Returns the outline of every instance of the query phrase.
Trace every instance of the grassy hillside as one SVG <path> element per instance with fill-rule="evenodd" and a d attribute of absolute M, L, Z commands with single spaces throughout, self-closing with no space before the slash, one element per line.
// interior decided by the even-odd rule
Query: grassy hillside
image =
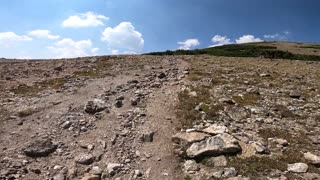
<path fill-rule="evenodd" d="M 319 50 L 320 45 L 305 45 L 305 46 L 297 44 L 299 47 L 291 46 L 287 45 L 287 50 L 283 44 L 279 43 L 273 43 L 265 42 L 263 43 L 255 43 L 245 44 L 227 45 L 221 46 L 202 49 L 188 50 L 182 50 L 170 51 L 170 50 L 163 52 L 156 52 L 148 53 L 148 55 L 200 55 L 204 54 L 216 56 L 237 57 L 259 57 L 275 59 L 284 59 L 297 60 L 316 61 L 320 61 L 320 55 L 313 54 Z M 302 50 L 306 51 L 310 51 L 311 48 L 313 53 L 303 53 Z M 297 51 L 298 48 L 301 51 Z"/>

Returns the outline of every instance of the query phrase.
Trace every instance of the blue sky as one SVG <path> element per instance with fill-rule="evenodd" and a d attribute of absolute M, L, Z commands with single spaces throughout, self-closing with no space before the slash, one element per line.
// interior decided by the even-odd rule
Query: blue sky
<path fill-rule="evenodd" d="M 100 55 L 117 54 L 128 54 L 167 50 L 203 48 L 225 44 L 280 40 L 283 41 L 320 42 L 320 25 L 319 21 L 320 17 L 320 1 L 316 0 L 66 0 L 2 0 L 0 7 L 0 57 L 15 58 L 55 58 Z"/>

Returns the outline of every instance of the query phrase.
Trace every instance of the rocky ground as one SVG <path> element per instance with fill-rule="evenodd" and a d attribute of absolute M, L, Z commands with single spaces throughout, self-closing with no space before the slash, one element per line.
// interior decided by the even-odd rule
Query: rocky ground
<path fill-rule="evenodd" d="M 33 61 L 1 61 L 0 66 L 0 179 L 51 179 L 56 180 L 75 179 L 88 180 L 111 179 L 123 180 L 132 179 L 182 179 L 186 180 L 201 179 L 320 179 L 320 114 L 319 110 L 320 100 L 319 90 L 320 86 L 320 62 L 310 62 L 245 58 L 230 58 L 207 56 L 106 56 L 88 58 Z"/>

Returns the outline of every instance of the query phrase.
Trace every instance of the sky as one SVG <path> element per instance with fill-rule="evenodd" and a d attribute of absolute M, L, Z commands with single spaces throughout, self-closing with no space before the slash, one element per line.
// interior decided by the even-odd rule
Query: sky
<path fill-rule="evenodd" d="M 138 54 L 157 51 L 214 47 L 226 44 L 238 44 L 251 42 L 272 41 L 320 42 L 320 0 L 314 0 L 44 0 L 2 0 L 0 6 L 0 57 L 11 58 L 31 58 L 35 59 L 52 58 L 63 58 L 102 55 L 121 54 Z"/>

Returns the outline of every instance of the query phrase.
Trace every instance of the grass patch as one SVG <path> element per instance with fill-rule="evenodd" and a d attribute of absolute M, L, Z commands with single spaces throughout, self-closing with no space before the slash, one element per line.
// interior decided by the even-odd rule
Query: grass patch
<path fill-rule="evenodd" d="M 192 177 L 188 175 L 187 174 L 184 178 L 184 180 L 192 180 Z"/>
<path fill-rule="evenodd" d="M 282 105 L 275 105 L 273 108 L 274 111 L 282 118 L 300 118 L 300 116 L 296 114 L 289 110 L 286 106 Z"/>
<path fill-rule="evenodd" d="M 98 78 L 102 78 L 106 76 L 110 76 L 111 75 L 110 72 L 108 72 L 112 67 L 112 63 L 110 61 L 102 59 L 101 59 L 99 60 L 98 60 L 94 67 L 91 67 L 87 69 L 79 71 L 76 71 L 72 74 L 76 77 L 81 77 Z"/>
<path fill-rule="evenodd" d="M 276 154 L 269 156 L 253 156 L 244 158 L 240 157 L 229 157 L 229 158 L 228 162 L 230 166 L 235 167 L 239 173 L 240 174 L 251 178 L 258 177 L 265 174 L 269 174 L 271 171 L 276 169 L 282 171 L 286 171 L 287 169 L 287 165 L 289 164 L 301 162 L 305 162 L 303 155 L 301 152 L 294 150 L 291 150 L 284 152 L 281 154 Z M 315 173 L 319 173 L 320 171 L 320 170 L 313 166 L 314 165 L 309 165 L 309 169 L 308 172 Z M 294 177 L 300 179 L 297 175 L 293 173 L 289 173 L 287 177 Z"/>
<path fill-rule="evenodd" d="M 293 53 L 286 51 L 277 50 L 277 47 L 271 46 L 251 44 L 238 44 L 236 45 L 227 45 L 209 48 L 204 49 L 186 50 L 182 50 L 170 51 L 170 50 L 163 52 L 153 52 L 146 54 L 149 55 L 202 55 L 204 54 L 217 56 L 234 57 L 260 57 L 276 59 L 284 59 L 297 60 L 316 61 L 320 61 L 320 56 L 312 55 L 293 54 Z"/>
<path fill-rule="evenodd" d="M 259 96 L 261 95 L 250 93 L 246 94 L 242 95 L 244 96 L 233 96 L 232 98 L 234 101 L 242 106 L 254 105 L 257 104 L 261 97 Z"/>
<path fill-rule="evenodd" d="M 280 138 L 285 139 L 289 142 L 289 146 L 291 149 L 293 148 L 301 150 L 309 150 L 312 148 L 310 139 L 309 138 L 305 133 L 301 131 L 294 134 L 290 133 L 289 131 L 276 128 L 268 128 L 264 129 L 260 129 L 258 132 L 259 136 L 265 139 L 266 140 L 269 138 Z"/>
<path fill-rule="evenodd" d="M 181 124 L 182 127 L 186 128 L 190 128 L 195 123 L 196 123 L 201 120 L 202 115 L 201 111 L 205 112 L 208 119 L 214 119 L 218 117 L 219 116 L 219 112 L 223 110 L 224 108 L 223 104 L 214 104 L 212 94 L 210 94 L 210 90 L 211 86 L 199 86 L 197 87 L 191 87 L 190 90 L 186 90 L 179 93 L 178 96 L 179 102 L 177 106 L 177 116 L 179 117 Z M 196 92 L 197 95 L 195 96 L 190 95 L 189 92 Z M 200 105 L 199 110 L 196 110 L 196 106 L 197 106 Z"/>
<path fill-rule="evenodd" d="M 52 79 L 44 81 L 38 82 L 31 86 L 24 85 L 20 85 L 16 88 L 15 88 L 11 91 L 19 95 L 25 95 L 36 94 L 46 89 L 59 89 L 68 81 L 64 78 L 58 78 L 56 79 Z"/>
<path fill-rule="evenodd" d="M 309 46 L 301 46 L 298 48 L 302 48 L 315 49 L 320 49 L 320 45 L 311 45 Z"/>

